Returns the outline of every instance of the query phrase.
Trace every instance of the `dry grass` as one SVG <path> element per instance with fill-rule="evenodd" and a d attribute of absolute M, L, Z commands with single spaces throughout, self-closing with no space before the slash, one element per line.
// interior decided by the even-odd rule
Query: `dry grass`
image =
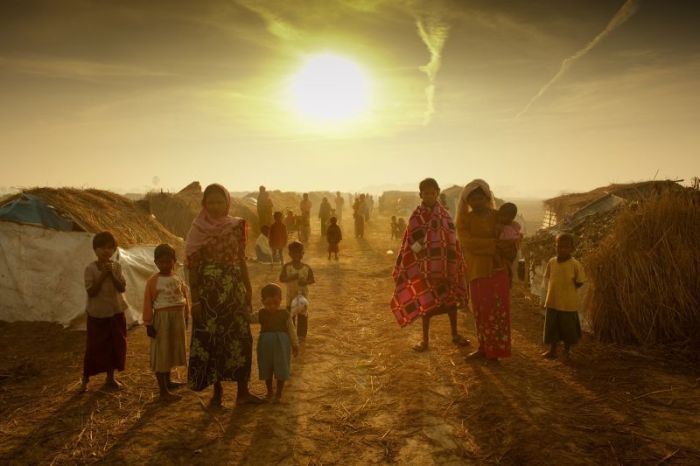
<path fill-rule="evenodd" d="M 120 246 L 128 247 L 140 244 L 157 244 L 163 242 L 177 245 L 181 242 L 162 225 L 136 203 L 123 196 L 107 191 L 92 189 L 83 190 L 72 188 L 35 188 L 24 192 L 37 196 L 61 212 L 69 215 L 89 232 L 112 231 Z"/>
<path fill-rule="evenodd" d="M 697 339 L 700 331 L 700 192 L 689 190 L 681 194 L 665 194 L 642 203 L 638 208 L 627 207 L 620 215 L 612 232 L 587 259 L 590 274 L 595 285 L 592 293 L 589 313 L 593 331 L 601 340 L 651 345 Z"/>
<path fill-rule="evenodd" d="M 202 194 L 201 186 L 196 182 L 189 185 L 181 191 L 177 193 L 152 192 L 147 194 L 145 198 L 150 210 L 163 225 L 179 237 L 186 238 L 192 223 L 201 210 Z M 232 216 L 244 218 L 253 231 L 257 231 L 258 225 L 258 219 L 253 207 L 238 198 L 232 198 L 232 204 L 230 213 Z"/>

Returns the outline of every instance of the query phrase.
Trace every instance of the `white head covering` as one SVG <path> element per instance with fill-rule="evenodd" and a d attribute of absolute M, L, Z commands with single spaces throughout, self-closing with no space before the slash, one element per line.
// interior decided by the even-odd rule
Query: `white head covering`
<path fill-rule="evenodd" d="M 487 182 L 482 179 L 474 179 L 463 188 L 460 198 L 457 216 L 459 217 L 471 211 L 471 208 L 467 201 L 470 194 L 477 189 L 481 189 L 485 194 L 489 200 L 489 205 L 492 209 L 496 208 L 495 196 L 493 194 Z"/>

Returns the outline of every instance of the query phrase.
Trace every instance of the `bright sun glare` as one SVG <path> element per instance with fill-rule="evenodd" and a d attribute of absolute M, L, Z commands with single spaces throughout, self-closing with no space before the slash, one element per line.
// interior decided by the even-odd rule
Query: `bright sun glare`
<path fill-rule="evenodd" d="M 293 76 L 290 90 L 293 107 L 309 119 L 319 122 L 332 122 L 347 121 L 357 118 L 366 110 L 369 102 L 369 82 L 366 75 L 360 66 L 351 60 L 334 54 L 320 54 L 309 57 L 304 63 L 301 69 Z"/>

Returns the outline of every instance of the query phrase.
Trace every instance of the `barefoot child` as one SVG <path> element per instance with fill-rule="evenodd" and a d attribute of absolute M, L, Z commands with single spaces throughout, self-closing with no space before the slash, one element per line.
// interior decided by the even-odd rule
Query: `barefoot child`
<path fill-rule="evenodd" d="M 160 392 L 161 400 L 168 401 L 179 398 L 171 393 L 170 389 L 176 388 L 183 384 L 171 383 L 170 376 L 172 368 L 186 365 L 186 337 L 185 333 L 189 318 L 189 291 L 183 280 L 173 272 L 177 262 L 175 250 L 169 244 L 160 244 L 154 250 L 154 260 L 159 272 L 150 277 L 146 284 L 143 312 L 143 319 L 148 335 L 151 339 L 150 356 L 151 369 L 155 372 Z"/>
<path fill-rule="evenodd" d="M 308 299 L 308 286 L 315 283 L 313 272 L 311 268 L 305 263 L 301 262 L 304 255 L 304 247 L 302 243 L 298 241 L 294 241 L 288 245 L 288 253 L 292 260 L 288 263 L 284 265 L 280 274 L 279 280 L 287 285 L 287 291 L 286 295 L 288 308 L 291 310 L 291 303 L 299 293 Z M 297 334 L 300 340 L 305 339 L 308 329 L 308 311 L 304 310 L 298 315 L 292 315 L 294 322 L 297 327 Z"/>
<path fill-rule="evenodd" d="M 326 233 L 328 244 L 328 260 L 331 260 L 331 254 L 334 253 L 336 262 L 338 259 L 339 243 L 342 239 L 342 232 L 337 222 L 337 218 L 334 216 L 329 219 L 330 224 L 327 229 Z"/>
<path fill-rule="evenodd" d="M 398 228 L 398 224 L 396 215 L 391 217 L 390 227 L 391 235 L 391 239 L 400 239 L 400 234 Z"/>
<path fill-rule="evenodd" d="M 284 263 L 283 256 L 283 249 L 287 244 L 288 238 L 288 234 L 286 226 L 283 221 L 283 213 L 278 211 L 274 213 L 274 223 L 270 226 L 269 237 L 269 243 L 272 250 L 272 262 L 278 262 L 282 265 Z"/>
<path fill-rule="evenodd" d="M 117 243 L 111 232 L 100 232 L 93 239 L 93 247 L 97 260 L 86 267 L 84 277 L 88 297 L 86 306 L 87 320 L 87 339 L 81 390 L 86 392 L 90 377 L 103 372 L 107 373 L 106 386 L 117 390 L 122 385 L 114 377 L 114 370 L 124 371 L 125 365 L 127 338 L 124 310 L 128 307 L 122 296 L 126 289 L 126 283 L 119 263 L 111 260 L 117 248 Z"/>
<path fill-rule="evenodd" d="M 251 317 L 252 322 L 260 324 L 261 328 L 257 348 L 257 357 L 260 380 L 265 380 L 267 391 L 267 399 L 272 400 L 274 394 L 274 402 L 279 404 L 285 383 L 290 378 L 291 364 L 291 354 L 297 356 L 299 347 L 295 328 L 288 310 L 281 307 L 282 295 L 282 290 L 277 284 L 271 283 L 264 286 L 261 291 L 263 308 Z M 273 375 L 276 380 L 276 394 L 273 390 Z"/>
<path fill-rule="evenodd" d="M 550 345 L 550 349 L 541 356 L 554 360 L 557 356 L 557 348 L 559 341 L 564 341 L 564 358 L 568 359 L 571 345 L 577 343 L 581 335 L 581 329 L 579 317 L 577 310 L 577 291 L 586 281 L 585 271 L 581 263 L 572 257 L 574 246 L 574 237 L 567 233 L 562 233 L 556 237 L 556 247 L 557 255 L 548 262 L 544 277 L 547 289 L 545 304 L 546 310 L 544 329 L 544 343 Z"/>
<path fill-rule="evenodd" d="M 456 346 L 464 346 L 470 343 L 457 332 L 457 307 L 467 303 L 467 295 L 462 254 L 454 223 L 446 210 L 438 201 L 440 190 L 437 181 L 431 178 L 426 178 L 418 184 L 422 202 L 411 215 L 394 269 L 395 292 L 391 302 L 391 308 L 400 326 L 405 326 L 421 316 L 423 327 L 422 341 L 412 348 L 419 353 L 429 349 L 429 330 L 431 317 L 441 314 L 448 314 L 451 329 L 452 341 Z"/>

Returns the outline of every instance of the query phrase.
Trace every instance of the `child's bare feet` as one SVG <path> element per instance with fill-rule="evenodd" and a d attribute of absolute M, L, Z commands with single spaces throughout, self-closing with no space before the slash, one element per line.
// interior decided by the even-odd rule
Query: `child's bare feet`
<path fill-rule="evenodd" d="M 107 379 L 105 383 L 105 387 L 112 390 L 120 390 L 125 387 L 122 383 L 113 378 L 109 379 Z"/>
<path fill-rule="evenodd" d="M 187 385 L 186 383 L 182 382 L 178 382 L 168 381 L 167 384 L 167 388 L 170 390 L 178 389 L 183 387 Z"/>
<path fill-rule="evenodd" d="M 412 349 L 416 352 L 424 352 L 428 350 L 429 346 L 427 342 L 423 341 L 422 341 L 412 347 Z"/>
<path fill-rule="evenodd" d="M 556 351 L 550 349 L 550 350 L 547 351 L 541 354 L 542 357 L 548 359 L 555 359 L 557 358 L 557 354 Z"/>
<path fill-rule="evenodd" d="M 88 388 L 89 378 L 85 377 L 84 376 L 81 380 L 81 385 L 80 383 L 79 391 L 80 393 L 84 393 L 87 392 Z"/>
<path fill-rule="evenodd" d="M 484 359 L 485 355 L 483 351 L 479 350 L 478 350 L 468 354 L 465 358 L 465 360 L 470 361 L 468 360 Z"/>

